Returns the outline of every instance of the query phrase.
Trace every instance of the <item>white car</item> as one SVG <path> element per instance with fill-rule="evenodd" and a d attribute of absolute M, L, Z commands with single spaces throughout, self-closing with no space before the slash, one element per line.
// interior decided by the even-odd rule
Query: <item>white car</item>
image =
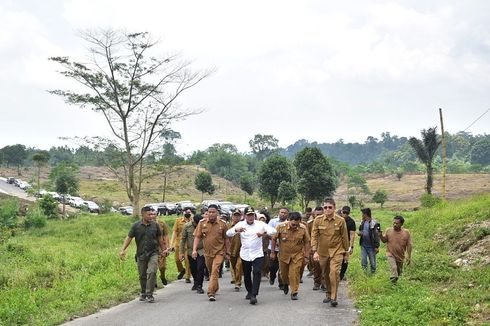
<path fill-rule="evenodd" d="M 84 203 L 84 200 L 80 197 L 70 196 L 70 198 L 68 200 L 68 204 L 73 207 L 76 208 L 81 208 Z"/>
<path fill-rule="evenodd" d="M 91 213 L 95 213 L 100 214 L 100 208 L 97 203 L 96 203 L 92 201 L 84 201 L 83 204 L 83 206 L 87 207 L 88 211 Z"/>

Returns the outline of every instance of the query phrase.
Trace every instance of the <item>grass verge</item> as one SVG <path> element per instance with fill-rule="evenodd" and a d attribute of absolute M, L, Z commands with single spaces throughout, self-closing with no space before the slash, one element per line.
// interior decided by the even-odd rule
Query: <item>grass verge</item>
<path fill-rule="evenodd" d="M 355 297 L 356 305 L 361 312 L 360 325 L 459 325 L 470 324 L 479 325 L 490 325 L 490 266 L 475 266 L 467 269 L 451 266 L 456 257 L 455 242 L 463 239 L 468 233 L 463 232 L 466 226 L 472 223 L 490 220 L 490 195 L 486 194 L 467 200 L 445 203 L 433 208 L 404 214 L 405 220 L 405 227 L 411 231 L 414 248 L 412 256 L 413 260 L 412 265 L 407 267 L 397 285 L 391 285 L 389 281 L 389 268 L 385 254 L 386 245 L 382 245 L 377 258 L 378 267 L 375 275 L 365 275 L 360 266 L 359 249 L 358 245 L 349 265 L 349 281 L 350 289 Z M 383 230 L 391 225 L 394 214 L 387 212 L 374 212 L 375 218 L 381 222 Z"/>

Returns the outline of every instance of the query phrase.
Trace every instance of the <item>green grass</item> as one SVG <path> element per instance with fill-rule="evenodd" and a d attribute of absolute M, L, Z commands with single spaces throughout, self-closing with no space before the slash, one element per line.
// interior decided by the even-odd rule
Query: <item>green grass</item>
<path fill-rule="evenodd" d="M 402 214 L 405 218 L 405 227 L 411 231 L 414 248 L 412 256 L 413 261 L 411 266 L 405 266 L 404 273 L 396 286 L 389 284 L 389 268 L 385 254 L 386 245 L 382 244 L 378 258 L 378 269 L 375 275 L 365 275 L 360 266 L 359 247 L 356 243 L 355 253 L 351 258 L 348 274 L 350 289 L 355 297 L 356 306 L 361 312 L 361 325 L 441 325 L 490 324 L 490 266 L 472 268 L 468 270 L 452 267 L 451 263 L 456 259 L 454 243 L 462 239 L 473 241 L 486 235 L 488 230 L 477 229 L 473 232 L 463 232 L 466 225 L 480 221 L 490 220 L 490 195 L 483 195 L 471 199 L 445 203 L 431 209 Z M 383 230 L 391 226 L 394 213 L 386 211 L 374 211 L 373 215 L 381 222 Z"/>
<path fill-rule="evenodd" d="M 119 262 L 118 253 L 131 224 L 134 220 L 129 217 L 117 215 L 81 215 L 77 218 L 65 221 L 50 220 L 45 228 L 27 231 L 11 238 L 0 247 L 0 325 L 55 325 L 67 320 L 71 317 L 89 314 L 102 308 L 133 299 L 139 291 L 139 285 L 134 255 L 136 247 L 134 241 L 128 250 L 126 262 Z M 167 277 L 172 281 L 177 275 L 173 255 L 167 258 Z M 172 227 L 175 217 L 165 217 L 166 222 Z"/>

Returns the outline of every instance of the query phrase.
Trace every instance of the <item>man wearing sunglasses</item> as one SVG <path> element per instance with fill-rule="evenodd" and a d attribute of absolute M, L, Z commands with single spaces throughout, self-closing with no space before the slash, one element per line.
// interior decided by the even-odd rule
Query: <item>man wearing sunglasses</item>
<path fill-rule="evenodd" d="M 337 297 L 338 284 L 340 280 L 339 273 L 341 265 L 343 261 L 348 261 L 349 257 L 349 243 L 347 227 L 344 219 L 335 214 L 335 201 L 331 198 L 325 198 L 323 205 L 324 214 L 318 217 L 313 223 L 311 239 L 311 250 L 314 252 L 313 259 L 319 262 L 321 267 L 322 273 L 326 283 L 327 292 L 326 297 L 322 302 L 329 303 L 333 307 L 338 306 Z"/>

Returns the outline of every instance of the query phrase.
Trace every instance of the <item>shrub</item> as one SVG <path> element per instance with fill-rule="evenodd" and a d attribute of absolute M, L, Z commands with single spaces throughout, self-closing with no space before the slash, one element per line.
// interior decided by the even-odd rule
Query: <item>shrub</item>
<path fill-rule="evenodd" d="M 378 189 L 373 196 L 372 199 L 375 203 L 379 203 L 382 209 L 384 203 L 387 201 L 388 197 L 386 190 L 382 189 Z"/>
<path fill-rule="evenodd" d="M 38 200 L 39 207 L 44 215 L 48 218 L 53 219 L 58 217 L 58 203 L 51 195 L 47 194 Z"/>
<path fill-rule="evenodd" d="M 111 212 L 112 205 L 112 201 L 106 198 L 105 198 L 101 204 L 100 205 L 100 213 L 103 214 L 107 214 Z"/>
<path fill-rule="evenodd" d="M 28 211 L 24 220 L 24 226 L 26 229 L 33 228 L 40 228 L 45 226 L 47 222 L 47 218 L 39 208 L 35 208 L 33 209 Z"/>
<path fill-rule="evenodd" d="M 421 195 L 420 200 L 422 207 L 430 208 L 442 202 L 442 198 L 439 197 L 431 194 L 423 193 L 425 194 Z"/>
<path fill-rule="evenodd" d="M 19 212 L 20 205 L 18 199 L 9 199 L 0 203 L 0 228 L 4 228 L 13 229 L 17 224 L 17 216 Z"/>

